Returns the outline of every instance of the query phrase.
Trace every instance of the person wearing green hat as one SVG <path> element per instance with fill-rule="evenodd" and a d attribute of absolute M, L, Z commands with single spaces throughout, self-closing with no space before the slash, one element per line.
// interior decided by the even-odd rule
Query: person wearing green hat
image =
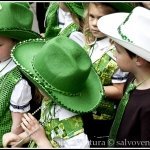
<path fill-rule="evenodd" d="M 76 42 L 82 46 L 85 44 L 84 39 L 84 37 L 82 33 L 83 23 L 84 11 L 85 3 L 81 2 L 51 2 L 47 10 L 45 18 L 45 25 L 46 29 L 45 34 L 45 38 L 49 38 L 49 39 L 59 35 L 63 35 L 67 36 L 71 39 L 75 40 Z"/>
<path fill-rule="evenodd" d="M 25 114 L 21 124 L 22 128 L 25 130 L 24 135 L 16 135 L 12 133 L 5 134 L 3 137 L 3 144 L 6 148 L 9 144 L 13 147 L 21 146 L 27 139 L 29 136 L 32 140 L 29 147 L 48 148 L 89 148 L 89 141 L 86 134 L 84 132 L 83 123 L 80 115 L 94 110 L 98 105 L 103 96 L 103 89 L 100 80 L 93 67 L 90 58 L 82 47 L 74 41 L 65 36 L 57 36 L 49 40 L 39 39 L 33 40 L 29 40 L 20 43 L 16 45 L 12 51 L 12 57 L 15 62 L 30 81 L 36 85 L 45 97 L 42 104 L 42 109 L 40 121 L 42 125 L 42 127 L 39 123 L 31 114 Z M 22 58 L 19 56 L 24 56 Z M 18 144 L 18 140 L 20 141 Z"/>
<path fill-rule="evenodd" d="M 28 82 L 23 77 L 21 73 L 11 57 L 11 50 L 15 44 L 21 41 L 32 38 L 36 38 L 41 37 L 40 35 L 33 31 L 31 31 L 33 18 L 33 14 L 32 13 L 29 9 L 29 4 L 25 2 L 21 3 L 17 2 L 5 2 L 7 3 L 0 2 L 0 21 L 1 19 L 0 28 L 0 147 L 2 147 L 2 138 L 3 134 L 10 131 L 14 133 L 18 134 L 23 131 L 21 127 L 20 126 L 18 127 L 21 121 L 21 118 L 24 112 L 26 112 L 30 110 L 30 101 L 32 98 L 31 91 L 31 87 L 30 87 Z"/>
<path fill-rule="evenodd" d="M 84 115 L 83 118 L 85 126 L 85 130 L 91 142 L 90 145 L 92 147 L 106 147 L 107 145 L 107 140 L 109 133 L 110 128 L 112 124 L 116 110 L 117 105 L 122 95 L 122 90 L 127 77 L 128 72 L 122 72 L 119 68 L 117 64 L 113 55 L 115 48 L 113 44 L 109 38 L 104 34 L 99 31 L 97 26 L 97 22 L 99 18 L 108 14 L 121 11 L 125 12 L 129 12 L 132 11 L 133 7 L 131 3 L 115 2 L 110 3 L 108 2 L 105 3 L 101 2 L 90 2 L 87 6 L 85 24 L 84 29 L 84 33 L 86 41 L 86 45 L 85 48 L 91 59 L 94 67 L 102 82 L 105 97 L 104 98 L 99 105 L 99 106 L 96 110 L 91 113 Z"/>

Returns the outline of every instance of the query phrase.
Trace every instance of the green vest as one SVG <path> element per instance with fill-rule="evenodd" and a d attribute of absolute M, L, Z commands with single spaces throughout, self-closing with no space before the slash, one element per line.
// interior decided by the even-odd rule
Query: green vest
<path fill-rule="evenodd" d="M 10 104 L 10 100 L 12 92 L 15 86 L 21 79 L 22 78 L 20 73 L 17 67 L 14 68 L 14 69 L 4 75 L 5 76 L 0 77 L 0 147 L 4 147 L 2 145 L 2 137 L 5 133 L 10 132 L 12 123 L 11 113 L 9 109 Z"/>
<path fill-rule="evenodd" d="M 84 132 L 83 125 L 83 123 L 81 117 L 78 115 L 65 119 L 59 121 L 59 119 L 57 118 L 54 119 L 50 117 L 54 116 L 50 113 L 53 103 L 51 100 L 46 100 L 48 101 L 43 100 L 41 113 L 41 117 L 40 121 L 41 121 L 45 130 L 47 138 L 48 138 L 51 144 L 54 148 L 58 148 L 61 146 L 53 139 L 55 138 L 68 139 L 73 137 L 79 134 Z M 29 144 L 29 147 L 36 147 L 36 146 L 35 142 L 31 141 Z"/>
<path fill-rule="evenodd" d="M 111 78 L 115 72 L 118 68 L 118 66 L 116 62 L 111 56 L 113 55 L 115 48 L 114 46 L 111 46 L 109 50 L 105 53 L 104 54 L 101 58 L 96 61 L 93 65 L 104 87 L 105 86 L 113 84 L 111 82 L 112 79 Z M 93 118 L 97 120 L 109 120 L 113 119 L 116 111 L 115 107 L 115 103 L 111 100 L 110 100 L 105 97 L 101 102 L 99 106 L 95 112 L 93 114 Z"/>

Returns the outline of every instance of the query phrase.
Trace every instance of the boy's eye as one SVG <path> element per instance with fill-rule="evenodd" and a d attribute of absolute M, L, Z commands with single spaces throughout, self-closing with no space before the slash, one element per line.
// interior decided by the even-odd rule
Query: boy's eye
<path fill-rule="evenodd" d="M 120 53 L 118 49 L 115 50 L 117 51 L 115 52 Z"/>
<path fill-rule="evenodd" d="M 89 15 L 90 18 L 94 18 L 94 16 L 93 15 Z"/>

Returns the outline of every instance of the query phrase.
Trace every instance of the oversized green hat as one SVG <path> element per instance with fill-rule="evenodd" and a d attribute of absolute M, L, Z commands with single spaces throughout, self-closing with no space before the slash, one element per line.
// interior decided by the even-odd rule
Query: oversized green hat
<path fill-rule="evenodd" d="M 36 38 L 41 37 L 39 34 L 33 31 L 31 31 L 32 27 L 33 19 L 33 14 L 31 10 L 29 8 L 29 4 L 25 2 L 5 2 L 0 2 L 0 35 L 1 35 L 15 39 L 21 41 L 21 40 L 25 40 L 31 38 Z"/>
<path fill-rule="evenodd" d="M 132 3 L 122 2 L 108 2 L 107 4 L 114 8 L 117 12 L 131 12 L 134 8 L 135 7 Z"/>
<path fill-rule="evenodd" d="M 89 56 L 87 54 L 83 48 L 74 41 L 64 36 L 58 36 L 50 40 L 46 41 L 43 39 L 35 39 L 24 41 L 19 43 L 13 48 L 11 56 L 15 62 L 20 68 L 25 75 L 43 92 L 54 100 L 55 102 L 71 111 L 79 113 L 83 113 L 91 111 L 96 108 L 99 104 L 104 95 L 103 88 L 98 76 L 94 70 Z"/>
<path fill-rule="evenodd" d="M 84 3 L 82 2 L 65 2 L 64 4 L 69 8 L 70 12 L 82 18 L 84 14 L 85 6 L 84 8 Z"/>

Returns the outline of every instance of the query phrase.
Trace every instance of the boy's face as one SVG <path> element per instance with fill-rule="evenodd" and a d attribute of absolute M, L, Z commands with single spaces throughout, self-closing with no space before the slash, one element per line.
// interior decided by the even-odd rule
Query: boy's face
<path fill-rule="evenodd" d="M 124 48 L 120 45 L 116 43 L 115 42 L 116 51 L 114 55 L 116 59 L 116 61 L 118 65 L 121 70 L 126 72 L 126 71 L 128 72 L 132 72 L 133 66 L 132 68 L 133 64 L 133 61 L 128 54 L 125 48 Z"/>
<path fill-rule="evenodd" d="M 99 18 L 110 13 L 112 13 L 113 9 L 112 11 L 112 8 L 109 7 L 101 4 L 100 3 L 96 5 L 97 4 L 90 3 L 88 9 L 89 19 L 88 17 L 89 22 L 89 26 L 90 30 L 94 37 L 99 38 L 106 36 L 101 32 L 98 30 L 97 23 Z"/>
<path fill-rule="evenodd" d="M 11 49 L 12 49 L 15 44 L 15 42 L 10 38 L 2 36 L 0 36 L 0 61 L 4 61 L 8 59 L 9 58 L 10 58 Z"/>

